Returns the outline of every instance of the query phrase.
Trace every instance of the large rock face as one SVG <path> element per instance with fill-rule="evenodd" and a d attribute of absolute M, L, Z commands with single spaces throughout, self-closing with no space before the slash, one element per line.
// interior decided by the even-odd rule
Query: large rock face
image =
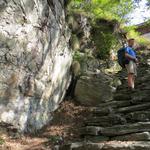
<path fill-rule="evenodd" d="M 0 74 L 0 123 L 13 125 L 16 128 L 22 131 L 29 132 L 33 132 L 42 127 L 52 119 L 51 112 L 55 110 L 64 97 L 67 86 L 68 87 L 70 80 L 70 72 L 69 70 L 72 60 L 71 52 L 68 45 L 70 36 L 69 31 L 65 22 L 64 5 L 64 0 L 1 0 L 0 3 Z"/>

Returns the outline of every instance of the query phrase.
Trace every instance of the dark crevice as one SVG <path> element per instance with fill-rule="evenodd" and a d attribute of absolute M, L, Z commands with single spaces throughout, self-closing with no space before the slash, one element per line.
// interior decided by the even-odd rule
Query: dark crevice
<path fill-rule="evenodd" d="M 55 10 L 55 6 L 53 0 L 47 0 L 47 2 L 53 13 L 56 14 Z"/>

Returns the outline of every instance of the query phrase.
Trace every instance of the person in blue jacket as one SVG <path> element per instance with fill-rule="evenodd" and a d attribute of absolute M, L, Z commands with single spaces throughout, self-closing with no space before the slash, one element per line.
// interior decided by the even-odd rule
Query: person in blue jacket
<path fill-rule="evenodd" d="M 128 76 L 128 85 L 129 89 L 134 90 L 135 86 L 135 78 L 137 75 L 137 65 L 135 65 L 139 62 L 138 61 L 135 50 L 133 49 L 134 43 L 134 39 L 129 39 L 128 41 L 128 45 L 125 50 L 125 57 L 127 58 L 128 62 L 129 63 L 125 65 L 127 70 Z"/>

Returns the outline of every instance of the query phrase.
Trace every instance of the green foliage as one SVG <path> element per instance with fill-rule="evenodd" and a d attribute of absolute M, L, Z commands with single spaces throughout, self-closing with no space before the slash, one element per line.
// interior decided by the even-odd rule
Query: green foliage
<path fill-rule="evenodd" d="M 110 50 L 113 49 L 118 49 L 116 48 L 118 45 L 118 41 L 116 37 L 113 33 L 114 27 L 113 29 L 113 24 L 112 20 L 115 20 L 115 22 L 125 22 L 125 16 L 130 12 L 131 12 L 134 7 L 133 2 L 132 0 L 72 0 L 68 8 L 70 13 L 78 13 L 83 14 L 89 18 L 92 26 L 92 29 L 91 40 L 95 42 L 94 43 L 96 48 L 96 56 L 101 59 L 105 59 L 109 57 Z M 102 24 L 97 21 L 102 20 L 100 19 L 108 20 L 108 22 L 112 22 L 107 24 Z M 83 59 L 83 57 L 82 57 L 77 54 L 75 54 L 76 59 L 81 59 L 78 61 L 82 61 Z M 85 55 L 84 58 L 85 60 Z"/>
<path fill-rule="evenodd" d="M 81 63 L 85 62 L 87 60 L 88 56 L 85 54 L 78 51 L 75 51 L 73 55 L 73 59 Z"/>
<path fill-rule="evenodd" d="M 90 16 L 92 19 L 103 18 L 110 20 L 115 19 L 119 21 L 121 21 L 125 20 L 125 17 L 134 7 L 133 3 L 134 4 L 132 0 L 72 0 L 70 4 L 70 10 L 77 12 L 86 12 L 86 15 Z"/>
<path fill-rule="evenodd" d="M 2 145 L 6 142 L 5 141 L 4 139 L 0 137 L 0 145 Z"/>
<path fill-rule="evenodd" d="M 77 13 L 82 14 L 90 19 L 92 27 L 92 29 L 91 40 L 95 42 L 94 43 L 96 48 L 96 56 L 101 59 L 105 59 L 109 57 L 109 54 L 111 50 L 119 49 L 118 48 L 119 43 L 117 37 L 113 33 L 113 29 L 109 26 L 113 25 L 112 19 L 113 20 L 115 20 L 121 24 L 123 24 L 128 21 L 127 20 L 127 15 L 138 5 L 136 4 L 140 2 L 140 0 L 71 0 L 70 4 L 68 5 L 68 9 L 70 13 Z M 135 26 L 131 26 L 133 27 L 126 27 L 125 29 L 128 33 L 128 38 L 132 37 L 133 38 L 142 45 L 147 44 L 147 40 L 143 39 L 145 38 L 140 37 L 139 33 L 135 31 Z M 77 53 L 75 53 L 74 57 L 80 61 L 83 61 L 86 57 L 81 55 Z M 97 20 L 102 20 L 100 19 L 107 20 L 108 22 L 112 22 L 112 24 L 108 24 L 108 25 L 97 22 Z M 150 0 L 146 0 L 149 1 L 150 3 Z"/>
<path fill-rule="evenodd" d="M 116 37 L 113 33 L 113 31 L 110 27 L 109 25 L 98 25 L 100 26 L 95 26 L 93 27 L 92 36 L 92 40 L 94 41 L 96 48 L 97 52 L 96 53 L 97 57 L 101 59 L 105 59 L 109 57 L 110 50 L 112 49 L 116 49 L 117 45 L 118 45 L 118 41 Z"/>
<path fill-rule="evenodd" d="M 127 31 L 128 35 L 127 34 L 128 38 L 134 38 L 139 44 L 140 45 L 148 45 L 149 43 L 149 41 L 144 38 L 145 37 L 140 36 L 139 32 L 136 31 L 136 28 L 138 27 L 134 26 L 127 26 L 129 27 L 124 27 L 124 30 Z"/>
<path fill-rule="evenodd" d="M 50 136 L 48 137 L 48 141 L 54 144 L 59 144 L 63 142 L 63 138 L 62 137 L 58 135 L 53 135 L 55 136 Z"/>

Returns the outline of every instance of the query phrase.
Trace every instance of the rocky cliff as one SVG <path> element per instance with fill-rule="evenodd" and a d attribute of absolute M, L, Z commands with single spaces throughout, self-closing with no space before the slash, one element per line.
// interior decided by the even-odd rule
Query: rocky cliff
<path fill-rule="evenodd" d="M 41 128 L 50 121 L 52 117 L 51 113 L 56 109 L 63 98 L 70 81 L 70 67 L 72 60 L 72 55 L 69 46 L 70 33 L 65 21 L 64 2 L 63 0 L 19 0 L 1 0 L 0 5 L 0 74 L 0 125 L 8 125 L 11 127 L 27 132 L 33 132 Z"/>

